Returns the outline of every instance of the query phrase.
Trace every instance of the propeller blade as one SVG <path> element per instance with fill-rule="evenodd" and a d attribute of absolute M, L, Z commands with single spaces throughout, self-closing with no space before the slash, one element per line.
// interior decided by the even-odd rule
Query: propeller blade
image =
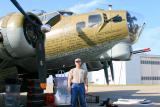
<path fill-rule="evenodd" d="M 103 63 L 102 61 L 104 72 L 106 80 L 106 83 L 109 84 L 109 80 L 108 69 L 108 65 L 107 61 L 104 61 Z"/>
<path fill-rule="evenodd" d="M 60 14 L 57 14 L 57 15 L 50 19 L 46 24 L 52 26 L 56 24 L 58 21 L 59 23 L 61 16 L 60 18 Z"/>
<path fill-rule="evenodd" d="M 24 16 L 26 18 L 28 18 L 26 19 L 30 21 L 30 22 L 38 27 L 39 25 L 33 22 L 31 19 L 26 13 L 20 5 L 16 0 L 10 0 L 15 6 Z"/>
<path fill-rule="evenodd" d="M 37 68 L 38 74 L 40 81 L 40 85 L 42 89 L 46 89 L 46 80 L 47 72 L 45 58 L 45 49 L 44 44 L 45 34 L 44 34 L 45 32 L 50 30 L 50 27 L 44 26 L 42 26 L 38 24 L 37 23 L 32 21 L 32 20 L 26 13 L 16 0 L 11 0 L 11 1 L 19 11 L 23 14 L 26 19 L 27 17 L 27 20 L 31 22 L 31 25 L 32 23 L 34 27 L 35 25 L 35 32 L 36 32 L 35 34 L 37 35 L 36 48 L 36 52 Z"/>
<path fill-rule="evenodd" d="M 44 42 L 44 38 L 42 37 L 46 36 L 42 33 L 37 36 L 39 36 L 36 44 L 36 49 L 37 57 L 36 55 L 37 63 L 38 73 L 40 81 L 41 84 L 39 85 L 43 84 L 42 85 L 46 84 L 47 71 L 46 67 L 45 56 L 45 51 Z M 45 89 L 47 87 L 41 86 L 42 89 Z"/>
<path fill-rule="evenodd" d="M 114 75 L 113 62 L 112 61 L 108 61 L 108 64 L 110 67 L 112 79 L 114 82 Z"/>

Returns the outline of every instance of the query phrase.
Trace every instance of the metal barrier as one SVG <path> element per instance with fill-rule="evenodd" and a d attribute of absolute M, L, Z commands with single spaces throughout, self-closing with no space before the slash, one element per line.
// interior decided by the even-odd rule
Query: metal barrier
<path fill-rule="evenodd" d="M 5 100 L 5 107 L 19 107 L 20 105 L 20 85 L 16 85 L 8 84 L 10 85 L 6 85 L 6 89 Z"/>

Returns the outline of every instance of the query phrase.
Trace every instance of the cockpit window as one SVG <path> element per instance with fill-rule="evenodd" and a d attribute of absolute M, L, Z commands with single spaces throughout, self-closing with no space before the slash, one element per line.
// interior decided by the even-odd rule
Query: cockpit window
<path fill-rule="evenodd" d="M 100 14 L 95 14 L 97 15 L 90 15 L 89 18 L 89 27 L 94 27 L 99 25 L 100 23 L 101 25 L 102 19 L 102 18 Z"/>
<path fill-rule="evenodd" d="M 114 17 L 112 18 L 114 19 L 112 19 L 114 23 L 117 23 L 122 21 L 122 17 L 118 15 Z"/>

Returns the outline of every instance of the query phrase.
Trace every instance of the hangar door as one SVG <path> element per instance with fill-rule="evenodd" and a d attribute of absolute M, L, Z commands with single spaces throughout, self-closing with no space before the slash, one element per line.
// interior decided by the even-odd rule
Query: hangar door
<path fill-rule="evenodd" d="M 144 84 L 160 84 L 160 57 L 141 57 L 141 83 Z"/>

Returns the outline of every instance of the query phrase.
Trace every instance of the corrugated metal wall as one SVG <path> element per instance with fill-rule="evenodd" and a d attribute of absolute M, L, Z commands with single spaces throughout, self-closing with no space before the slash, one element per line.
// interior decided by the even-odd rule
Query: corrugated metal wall
<path fill-rule="evenodd" d="M 160 84 L 160 56 L 141 56 L 140 59 L 141 63 L 140 61 L 141 65 L 141 83 L 144 84 Z"/>

